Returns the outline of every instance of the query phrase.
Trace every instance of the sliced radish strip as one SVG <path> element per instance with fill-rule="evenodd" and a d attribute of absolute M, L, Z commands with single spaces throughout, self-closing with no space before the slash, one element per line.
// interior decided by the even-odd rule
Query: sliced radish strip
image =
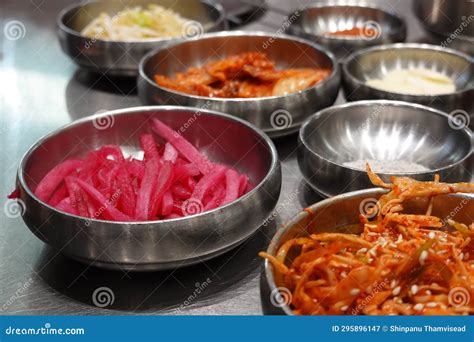
<path fill-rule="evenodd" d="M 69 175 L 78 169 L 83 164 L 82 160 L 73 159 L 69 159 L 61 163 L 56 166 L 50 171 L 44 177 L 40 182 L 37 187 L 35 191 L 35 195 L 42 201 L 47 202 L 53 193 L 62 181 Z"/>
<path fill-rule="evenodd" d="M 172 144 L 183 156 L 191 162 L 196 163 L 200 170 L 203 174 L 207 174 L 211 171 L 213 164 L 203 155 L 190 143 L 178 133 L 158 119 L 154 118 L 152 121 L 152 129 L 160 136 L 164 139 Z"/>
<path fill-rule="evenodd" d="M 224 205 L 231 202 L 235 200 L 239 197 L 239 193 L 240 179 L 239 175 L 236 171 L 232 169 L 228 169 L 225 174 L 226 184 L 225 196 L 221 204 L 222 205 Z"/>
<path fill-rule="evenodd" d="M 158 161 L 160 158 L 157 147 L 157 145 L 154 139 L 152 134 L 142 134 L 140 137 L 140 145 L 144 152 L 144 158 L 145 160 L 149 160 L 154 159 Z"/>

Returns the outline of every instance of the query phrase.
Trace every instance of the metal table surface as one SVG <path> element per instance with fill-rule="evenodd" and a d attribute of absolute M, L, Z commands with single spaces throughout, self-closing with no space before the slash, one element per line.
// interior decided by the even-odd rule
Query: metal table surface
<path fill-rule="evenodd" d="M 0 172 L 0 194 L 2 209 L 0 213 L 0 309 L 2 314 L 105 314 L 122 314 L 257 315 L 262 313 L 259 295 L 259 274 L 262 261 L 256 253 L 265 249 L 277 226 L 294 215 L 303 207 L 320 199 L 306 187 L 299 172 L 295 155 L 296 135 L 275 141 L 282 162 L 283 186 L 273 225 L 266 226 L 240 246 L 217 258 L 195 266 L 164 272 L 132 273 L 104 270 L 84 265 L 68 259 L 36 238 L 4 199 L 13 188 L 16 170 L 22 155 L 41 136 L 73 120 L 101 111 L 140 105 L 133 80 L 114 79 L 106 75 L 95 75 L 80 69 L 61 51 L 55 32 L 55 22 L 58 12 L 71 1 L 46 0 L 3 0 L 0 12 L 2 16 L 1 59 Z M 394 9 L 408 22 L 408 41 L 414 42 L 429 41 L 411 11 L 411 0 L 387 0 L 385 5 Z M 268 11 L 243 29 L 248 30 L 263 30 L 274 32 L 282 26 L 283 15 Z M 113 290 L 115 302 L 106 309 L 92 305 L 92 294 L 98 287 L 108 287 Z M 270 6 L 288 11 L 305 6 L 301 1 L 268 1 Z M 10 31 L 7 38 L 7 24 L 13 20 L 20 22 L 19 32 Z M 197 295 L 196 288 L 206 283 L 206 289 Z M 340 93 L 337 103 L 345 101 Z"/>

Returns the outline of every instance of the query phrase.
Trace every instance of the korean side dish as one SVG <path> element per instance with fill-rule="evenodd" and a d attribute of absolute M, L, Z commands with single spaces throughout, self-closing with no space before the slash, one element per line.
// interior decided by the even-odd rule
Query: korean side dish
<path fill-rule="evenodd" d="M 247 52 L 230 56 L 224 59 L 210 62 L 200 67 L 192 67 L 183 72 L 170 77 L 158 74 L 154 77 L 157 84 L 162 87 L 187 94 L 210 97 L 229 98 L 251 98 L 273 96 L 282 96 L 304 90 L 313 86 L 327 77 L 332 71 L 328 68 L 292 68 L 280 70 L 276 69 L 275 64 L 264 53 L 256 52 Z"/>
<path fill-rule="evenodd" d="M 152 130 L 167 143 L 157 144 L 152 134 L 147 133 L 140 135 L 140 145 L 144 155 L 143 159 L 125 158 L 119 146 L 115 145 L 107 145 L 90 152 L 83 159 L 67 159 L 56 166 L 46 174 L 36 187 L 35 194 L 39 199 L 62 211 L 88 218 L 118 221 L 141 221 L 177 218 L 201 213 L 229 203 L 243 195 L 251 189 L 248 177 L 227 166 L 212 162 L 183 137 L 158 119 L 152 119 Z"/>
<path fill-rule="evenodd" d="M 333 31 L 329 31 L 325 32 L 326 37 L 327 36 L 333 37 L 350 38 L 361 38 L 372 37 L 376 37 L 380 34 L 376 28 L 360 27 L 354 27 L 352 28 Z"/>
<path fill-rule="evenodd" d="M 406 177 L 391 177 L 391 183 L 384 183 L 368 166 L 368 174 L 373 184 L 389 190 L 365 213 L 360 215 L 361 234 L 322 233 L 291 239 L 281 245 L 275 256 L 263 252 L 259 254 L 268 259 L 278 274 L 282 276 L 283 285 L 291 292 L 291 308 L 295 314 L 304 315 L 467 315 L 474 314 L 474 223 L 466 224 L 432 215 L 434 196 L 459 192 L 474 193 L 474 184 L 466 183 L 447 184 L 439 182 L 439 177 L 430 182 L 422 182 Z M 426 213 L 418 215 L 405 213 L 404 207 L 407 200 L 426 201 Z"/>
<path fill-rule="evenodd" d="M 181 16 L 172 10 L 153 4 L 149 4 L 145 9 L 139 6 L 131 8 L 126 8 L 114 15 L 110 15 L 106 13 L 102 13 L 96 18 L 91 21 L 81 32 L 82 35 L 96 39 L 119 41 L 132 41 L 159 38 L 166 38 L 177 37 L 185 35 L 186 26 L 193 22 Z"/>
<path fill-rule="evenodd" d="M 366 81 L 367 85 L 377 89 L 401 94 L 420 95 L 439 95 L 452 93 L 456 91 L 456 87 L 452 79 L 438 72 L 420 68 L 416 68 L 414 69 L 397 69 L 389 72 L 379 79 L 370 79 Z"/>

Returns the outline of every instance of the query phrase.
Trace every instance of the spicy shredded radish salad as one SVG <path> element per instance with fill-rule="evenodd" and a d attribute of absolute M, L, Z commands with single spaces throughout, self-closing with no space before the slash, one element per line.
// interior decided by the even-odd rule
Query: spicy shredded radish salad
<path fill-rule="evenodd" d="M 362 234 L 322 233 L 291 239 L 282 244 L 275 255 L 262 252 L 261 256 L 268 259 L 275 269 L 275 275 L 286 289 L 289 304 L 295 314 L 306 315 L 452 315 L 474 314 L 474 222 L 468 225 L 447 219 L 448 227 L 444 225 L 443 219 L 432 215 L 433 196 L 458 192 L 474 193 L 474 184 L 466 183 L 447 184 L 439 182 L 438 176 L 433 182 L 422 182 L 406 177 L 392 177 L 392 183 L 385 183 L 368 168 L 368 174 L 374 185 L 391 190 L 372 205 L 370 215 L 360 215 Z M 425 215 L 404 214 L 405 200 L 426 200 L 427 207 Z"/>

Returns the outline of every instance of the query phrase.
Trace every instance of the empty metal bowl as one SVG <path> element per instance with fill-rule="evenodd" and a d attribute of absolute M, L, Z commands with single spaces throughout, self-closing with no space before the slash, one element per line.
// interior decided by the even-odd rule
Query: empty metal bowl
<path fill-rule="evenodd" d="M 381 189 L 368 189 L 348 193 L 324 200 L 313 205 L 298 214 L 286 224 L 276 232 L 266 252 L 275 256 L 279 247 L 287 241 L 293 238 L 308 236 L 309 234 L 327 232 L 352 233 L 357 234 L 362 232 L 355 227 L 359 222 L 360 206 L 365 199 L 378 199 L 385 191 Z M 269 262 L 265 261 L 260 283 L 262 308 L 265 314 L 293 315 L 291 307 L 278 299 L 278 294 L 281 290 L 285 291 L 280 276 Z M 434 197 L 432 214 L 442 218 L 449 217 L 456 221 L 468 224 L 472 223 L 472 212 L 474 212 L 474 195 L 452 194 Z M 406 203 L 407 213 L 420 214 L 426 214 L 426 201 L 411 200 Z"/>
<path fill-rule="evenodd" d="M 202 33 L 226 29 L 226 24 L 224 10 L 219 3 L 201 0 L 129 0 L 125 3 L 120 1 L 95 1 L 71 5 L 60 12 L 57 21 L 59 39 L 63 51 L 69 56 L 80 66 L 95 71 L 115 75 L 136 76 L 140 59 L 149 51 L 160 46 L 165 46 L 181 38 L 165 38 L 149 39 L 145 41 L 115 41 L 103 40 L 96 37 L 91 38 L 81 34 L 82 30 L 95 18 L 104 12 L 112 16 L 117 14 L 126 7 L 140 6 L 145 7 L 150 4 L 155 4 L 171 9 L 186 18 L 195 22 L 184 30 L 182 38 L 189 38 L 201 35 Z"/>
<path fill-rule="evenodd" d="M 413 2 L 414 12 L 417 17 L 426 30 L 432 34 L 434 38 L 441 42 L 443 46 L 454 48 L 470 54 L 474 54 L 474 25 L 471 24 L 474 22 L 474 2 L 467 0 L 419 0 Z"/>
<path fill-rule="evenodd" d="M 316 42 L 330 49 L 339 58 L 346 56 L 352 51 L 369 46 L 399 42 L 403 42 L 406 38 L 406 28 L 404 20 L 396 14 L 375 6 L 363 2 L 355 4 L 345 4 L 335 1 L 330 1 L 326 2 L 313 4 L 301 10 L 297 10 L 289 15 L 287 20 L 290 24 L 288 29 L 290 33 Z M 357 37 L 347 36 L 335 36 L 333 33 L 337 31 L 353 29 L 351 28 L 361 28 L 361 35 Z"/>
<path fill-rule="evenodd" d="M 458 51 L 433 45 L 409 43 L 397 44 L 375 47 L 358 51 L 346 59 L 342 65 L 343 75 L 343 85 L 346 98 L 350 101 L 370 99 L 385 99 L 398 100 L 417 103 L 437 108 L 448 113 L 457 110 L 465 110 L 472 116 L 474 112 L 474 69 L 473 58 Z M 426 69 L 438 72 L 452 79 L 456 87 L 456 92 L 440 95 L 413 95 L 397 93 L 382 90 L 366 85 L 367 79 L 380 78 L 385 74 L 396 69 L 407 69 L 416 68 Z M 474 116 L 472 121 L 474 123 Z"/>
<path fill-rule="evenodd" d="M 79 120 L 57 130 L 41 139 L 28 150 L 19 166 L 17 182 L 26 211 L 23 216 L 25 223 L 37 237 L 73 259 L 104 268 L 132 270 L 157 270 L 175 268 L 197 263 L 223 253 L 240 243 L 256 231 L 275 207 L 280 193 L 281 183 L 281 172 L 276 150 L 272 142 L 265 134 L 243 121 L 225 114 L 194 108 L 165 106 L 161 107 L 140 107 L 117 110 Z M 135 155 L 139 150 L 139 134 L 151 131 L 148 121 L 155 116 L 176 130 L 213 160 L 233 167 L 249 176 L 254 189 L 233 202 L 218 208 L 192 216 L 170 220 L 135 222 L 119 222 L 91 219 L 68 214 L 58 210 L 39 200 L 33 193 L 36 185 L 49 170 L 64 159 L 84 156 L 88 152 L 106 144 L 119 144 L 127 155 Z"/>
<path fill-rule="evenodd" d="M 224 112 L 241 118 L 257 126 L 272 137 L 287 135 L 296 132 L 304 120 L 315 111 L 332 105 L 337 98 L 340 82 L 340 72 L 332 55 L 317 45 L 299 38 L 284 35 L 276 36 L 270 33 L 237 31 L 207 34 L 197 39 L 187 40 L 172 46 L 151 52 L 144 57 L 140 64 L 138 83 L 138 93 L 142 102 L 146 104 L 173 104 L 204 108 Z M 279 96 L 252 98 L 214 98 L 191 95 L 174 91 L 157 85 L 153 78 L 156 73 L 171 76 L 178 72 L 182 72 L 191 67 L 198 67 L 208 62 L 225 58 L 230 55 L 256 51 L 265 53 L 270 60 L 274 61 L 278 69 L 289 68 L 320 67 L 332 68 L 332 73 L 324 80 L 305 90 L 283 96 Z"/>
<path fill-rule="evenodd" d="M 387 182 L 390 175 L 409 176 L 419 180 L 433 180 L 435 174 L 440 174 L 442 180 L 451 182 L 470 181 L 474 172 L 473 140 L 472 133 L 467 127 L 457 126 L 453 118 L 442 112 L 425 106 L 396 101 L 379 100 L 353 102 L 331 107 L 316 113 L 303 124 L 299 132 L 297 157 L 299 166 L 304 178 L 317 192 L 327 197 L 350 191 L 373 187 L 368 178 L 365 171 L 344 165 L 343 163 L 360 160 L 402 160 L 419 164 L 429 170 L 424 172 L 404 172 L 400 170 L 396 173 L 377 173 Z"/>

